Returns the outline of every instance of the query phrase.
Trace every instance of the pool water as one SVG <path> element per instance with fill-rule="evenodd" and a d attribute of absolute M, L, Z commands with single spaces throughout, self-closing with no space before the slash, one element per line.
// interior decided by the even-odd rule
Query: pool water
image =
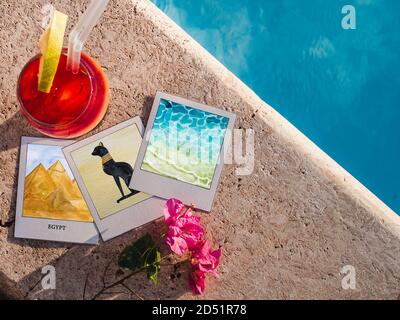
<path fill-rule="evenodd" d="M 264 100 L 277 110 L 396 212 L 400 212 L 400 0 L 356 0 L 350 1 L 328 0 L 201 0 L 197 1 L 177 0 L 154 0 L 154 3 L 259 95 Z M 352 4 L 356 10 L 356 30 L 342 28 L 342 7 L 346 4 Z"/>

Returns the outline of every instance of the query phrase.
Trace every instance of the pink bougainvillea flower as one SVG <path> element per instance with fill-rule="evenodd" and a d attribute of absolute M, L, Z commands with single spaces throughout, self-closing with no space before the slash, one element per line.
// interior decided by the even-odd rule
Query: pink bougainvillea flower
<path fill-rule="evenodd" d="M 184 205 L 179 199 L 171 198 L 172 199 L 168 199 L 164 208 L 163 211 L 166 224 L 169 225 L 174 222 L 181 215 L 185 209 Z"/>
<path fill-rule="evenodd" d="M 188 245 L 186 241 L 183 237 L 183 235 L 181 229 L 177 227 L 171 226 L 170 226 L 166 235 L 166 243 L 170 248 L 173 252 L 180 256 L 184 255 L 188 250 Z"/>
<path fill-rule="evenodd" d="M 183 255 L 194 248 L 204 235 L 204 230 L 200 224 L 200 217 L 194 216 L 189 208 L 186 208 L 178 199 L 171 199 L 167 201 L 164 211 L 165 220 L 168 226 L 168 230 L 166 236 L 166 242 L 173 252 L 180 256 Z"/>
<path fill-rule="evenodd" d="M 189 284 L 191 288 L 193 293 L 198 294 L 203 294 L 205 290 L 205 273 L 199 270 L 196 270 L 192 272 L 189 280 Z"/>
<path fill-rule="evenodd" d="M 167 201 L 164 210 L 164 216 L 166 224 L 168 228 L 166 235 L 166 243 L 175 254 L 182 256 L 188 253 L 190 255 L 192 271 L 190 278 L 190 285 L 194 293 L 200 294 L 204 293 L 205 287 L 205 274 L 208 273 L 218 276 L 215 270 L 218 267 L 222 251 L 220 249 L 212 250 L 207 240 L 203 239 L 205 233 L 203 228 L 200 224 L 200 217 L 193 215 L 193 208 L 185 206 L 180 200 L 172 198 Z"/>
<path fill-rule="evenodd" d="M 194 216 L 192 214 L 189 210 L 184 215 L 177 219 L 174 224 L 170 225 L 176 227 L 180 229 L 184 238 L 185 238 L 188 243 L 189 250 L 191 250 L 191 247 L 197 244 L 197 243 L 204 235 L 204 230 L 200 223 L 200 217 Z"/>
<path fill-rule="evenodd" d="M 191 262 L 194 268 L 196 268 L 203 272 L 207 273 L 211 273 L 218 277 L 218 274 L 214 271 L 218 267 L 222 251 L 221 249 L 211 250 L 211 249 L 207 240 L 197 242 L 199 243 L 192 250 L 192 258 Z"/>
<path fill-rule="evenodd" d="M 169 226 L 166 236 L 166 244 L 170 247 L 172 251 L 181 256 L 193 249 L 204 235 L 204 230 L 199 224 L 200 219 L 196 219 L 186 218 L 182 217 Z"/>

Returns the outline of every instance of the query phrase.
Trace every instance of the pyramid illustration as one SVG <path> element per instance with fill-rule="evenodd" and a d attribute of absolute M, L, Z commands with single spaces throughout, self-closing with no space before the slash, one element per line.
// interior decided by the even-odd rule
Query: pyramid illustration
<path fill-rule="evenodd" d="M 52 193 L 56 190 L 56 186 L 54 182 L 51 178 L 47 171 L 40 163 L 25 179 L 24 205 L 24 209 L 30 210 L 34 210 L 39 209 L 45 211 L 50 210 L 49 205 L 45 199 Z"/>
<path fill-rule="evenodd" d="M 69 177 L 66 171 L 60 161 L 56 161 L 53 165 L 50 166 L 48 170 L 47 170 L 51 178 L 55 183 L 56 185 L 60 187 L 65 194 L 71 199 L 78 199 L 82 198 L 82 196 L 78 187 L 74 179 L 73 182 Z"/>
<path fill-rule="evenodd" d="M 61 162 L 57 161 L 47 169 L 40 163 L 25 179 L 24 206 L 23 215 L 30 217 L 39 217 L 53 219 L 73 220 L 84 221 L 93 221 L 90 213 L 75 180 L 71 180 Z"/>

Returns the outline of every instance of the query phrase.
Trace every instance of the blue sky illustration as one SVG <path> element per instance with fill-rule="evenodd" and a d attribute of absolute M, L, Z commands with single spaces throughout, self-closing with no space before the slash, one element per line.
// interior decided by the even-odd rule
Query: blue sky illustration
<path fill-rule="evenodd" d="M 61 162 L 67 173 L 71 179 L 74 179 L 73 175 L 65 158 L 62 152 L 62 148 L 59 146 L 44 145 L 34 144 L 28 144 L 27 154 L 26 175 L 28 175 L 37 165 L 41 164 L 47 169 L 54 163 L 58 160 Z"/>

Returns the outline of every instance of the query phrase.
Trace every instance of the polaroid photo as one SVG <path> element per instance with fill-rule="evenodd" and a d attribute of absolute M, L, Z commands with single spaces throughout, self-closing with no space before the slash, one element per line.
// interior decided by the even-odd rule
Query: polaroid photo
<path fill-rule="evenodd" d="M 40 138 L 22 137 L 21 142 L 19 171 L 17 195 L 15 227 L 14 237 L 19 238 L 24 238 L 55 241 L 75 243 L 98 244 L 99 235 L 88 207 L 62 152 L 62 148 L 74 141 Z"/>
<path fill-rule="evenodd" d="M 139 226 L 161 217 L 165 200 L 155 197 L 148 193 L 141 192 L 133 185 L 129 186 L 141 142 L 144 129 L 140 117 L 135 117 L 88 138 L 63 148 L 64 155 L 74 175 L 91 212 L 103 240 L 106 241 Z"/>
<path fill-rule="evenodd" d="M 140 147 L 138 158 L 135 166 L 131 184 L 140 190 L 165 198 L 177 197 L 185 203 L 205 211 L 210 211 L 223 165 L 223 155 L 226 133 L 234 128 L 235 114 L 219 109 L 164 93 L 157 92 L 149 118 L 143 141 Z"/>

